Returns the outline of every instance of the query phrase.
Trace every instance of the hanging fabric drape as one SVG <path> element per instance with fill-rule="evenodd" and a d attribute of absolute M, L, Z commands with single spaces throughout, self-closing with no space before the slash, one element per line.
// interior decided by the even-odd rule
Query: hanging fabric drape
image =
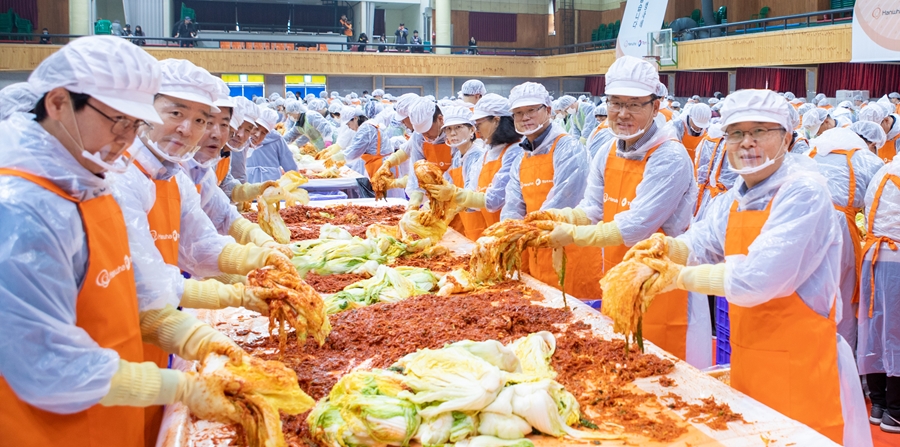
<path fill-rule="evenodd" d="M 798 96 L 806 97 L 806 69 L 758 68 L 738 68 L 736 72 L 736 89 L 768 89 L 780 92 L 791 92 Z"/>
<path fill-rule="evenodd" d="M 728 72 L 694 72 L 686 71 L 684 72 L 678 72 L 675 77 L 675 90 L 674 95 L 681 97 L 689 97 L 694 95 L 698 95 L 702 97 L 712 97 L 716 91 L 727 95 L 728 89 Z"/>
<path fill-rule="evenodd" d="M 478 12 L 469 12 L 469 31 L 470 37 L 475 37 L 477 42 L 517 42 L 517 14 Z M 466 39 L 468 43 L 468 36 Z"/>
<path fill-rule="evenodd" d="M 894 92 L 900 91 L 900 65 L 865 63 L 830 63 L 819 65 L 818 80 L 818 92 L 824 93 L 829 97 L 835 97 L 836 90 L 868 90 L 870 97 L 876 98 Z"/>

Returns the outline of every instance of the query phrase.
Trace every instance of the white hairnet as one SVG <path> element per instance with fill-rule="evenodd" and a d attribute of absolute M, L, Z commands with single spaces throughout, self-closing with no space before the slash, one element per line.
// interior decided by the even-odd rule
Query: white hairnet
<path fill-rule="evenodd" d="M 889 98 L 893 98 L 900 99 L 900 93 L 894 92 L 893 92 L 888 95 Z"/>
<path fill-rule="evenodd" d="M 215 113 L 219 111 L 214 105 L 218 89 L 215 78 L 208 71 L 195 65 L 191 62 L 183 59 L 167 59 L 160 61 L 161 75 L 161 83 L 159 93 L 173 97 L 210 106 Z"/>
<path fill-rule="evenodd" d="M 315 99 L 308 104 L 308 108 L 311 110 L 317 111 L 326 110 L 328 106 L 327 102 L 321 99 Z"/>
<path fill-rule="evenodd" d="M 552 107 L 551 97 L 545 87 L 541 84 L 533 82 L 526 82 L 512 88 L 509 96 L 510 110 L 522 107 L 536 105 L 543 105 L 548 107 Z"/>
<path fill-rule="evenodd" d="M 444 121 L 443 128 L 454 125 L 466 124 L 474 126 L 474 121 L 472 118 L 472 113 L 468 107 L 458 106 L 450 106 L 446 108 L 442 108 L 442 113 L 444 117 Z"/>
<path fill-rule="evenodd" d="M 333 103 L 329 105 L 328 110 L 329 113 L 342 113 L 342 108 L 346 107 L 342 103 L 338 102 L 333 102 Z"/>
<path fill-rule="evenodd" d="M 340 116 L 340 121 L 341 125 L 347 124 L 351 120 L 359 116 L 363 116 L 364 115 L 363 111 L 359 108 L 350 106 L 344 106 L 339 110 Z"/>
<path fill-rule="evenodd" d="M 301 101 L 290 99 L 285 102 L 285 113 L 303 113 L 302 110 L 303 106 Z"/>
<path fill-rule="evenodd" d="M 284 99 L 279 97 L 280 98 L 275 99 L 274 104 L 275 107 L 282 106 L 284 106 L 285 101 Z"/>
<path fill-rule="evenodd" d="M 0 91 L 0 121 L 7 119 L 14 113 L 24 112 L 28 112 L 32 110 L 40 98 L 31 85 L 27 82 L 22 82 L 9 85 Z"/>
<path fill-rule="evenodd" d="M 885 119 L 888 115 L 884 109 L 876 104 L 873 106 L 871 105 L 862 109 L 859 113 L 858 116 L 859 121 L 870 121 L 879 124 Z"/>
<path fill-rule="evenodd" d="M 793 108 L 782 97 L 770 90 L 747 89 L 738 91 L 730 95 L 723 100 L 722 111 L 722 121 L 723 127 L 739 122 L 768 122 L 780 124 L 786 130 L 792 130 L 788 108 Z"/>
<path fill-rule="evenodd" d="M 705 129 L 709 127 L 710 121 L 712 116 L 710 107 L 706 105 L 701 103 L 694 106 L 690 109 L 689 114 L 690 119 L 692 123 L 698 127 Z"/>
<path fill-rule="evenodd" d="M 807 103 L 802 105 L 797 109 L 798 114 L 801 116 L 807 112 L 807 111 L 811 110 L 816 107 L 816 105 L 811 103 Z"/>
<path fill-rule="evenodd" d="M 159 62 L 139 47 L 124 39 L 112 36 L 87 36 L 75 40 L 44 59 L 27 79 L 37 95 L 42 96 L 54 88 L 62 87 L 73 93 L 87 94 L 108 106 L 124 114 L 152 123 L 162 122 L 153 105 L 154 95 L 159 92 L 161 81 L 161 70 Z"/>
<path fill-rule="evenodd" d="M 480 80 L 472 79 L 473 80 L 468 80 L 462 85 L 460 93 L 471 96 L 474 95 L 484 95 L 487 93 L 484 84 Z"/>
<path fill-rule="evenodd" d="M 273 102 L 267 102 L 263 104 L 260 104 L 260 107 L 264 107 L 272 110 L 276 110 L 276 104 Z"/>
<path fill-rule="evenodd" d="M 497 94 L 491 93 L 483 96 L 474 107 L 472 120 L 477 120 L 489 116 L 512 116 L 509 106 L 509 101 L 505 98 Z"/>
<path fill-rule="evenodd" d="M 699 95 L 693 95 L 691 98 L 691 100 L 697 101 L 701 100 L 700 99 Z"/>
<path fill-rule="evenodd" d="M 789 119 L 791 127 L 786 130 L 792 131 L 798 127 L 800 123 L 800 115 L 798 110 L 793 107 L 789 107 L 788 111 L 789 113 Z"/>
<path fill-rule="evenodd" d="M 677 101 L 672 101 L 671 106 L 672 107 L 676 108 L 680 108 L 681 107 L 681 103 Z M 604 111 L 606 110 L 604 107 Z M 605 105 L 604 106 L 605 108 Z"/>
<path fill-rule="evenodd" d="M 237 98 L 230 98 L 230 99 L 234 105 L 231 109 L 232 111 L 231 119 L 229 124 L 232 128 L 236 130 L 240 127 L 243 122 L 243 108 L 237 105 Z"/>
<path fill-rule="evenodd" d="M 863 121 L 861 120 L 850 125 L 849 129 L 854 132 L 862 138 L 867 141 L 875 144 L 876 149 L 882 147 L 886 141 L 886 135 L 879 123 L 868 121 Z"/>
<path fill-rule="evenodd" d="M 565 95 L 556 100 L 554 109 L 555 107 L 559 110 L 565 110 L 572 106 L 572 105 L 576 103 L 576 99 L 569 95 Z"/>
<path fill-rule="evenodd" d="M 837 117 L 850 115 L 853 113 L 847 108 L 842 107 L 838 107 L 831 111 L 831 116 L 837 118 Z"/>
<path fill-rule="evenodd" d="M 657 69 L 644 59 L 626 55 L 614 61 L 607 72 L 605 78 L 605 94 L 610 95 L 638 97 L 656 94 L 660 83 Z"/>
<path fill-rule="evenodd" d="M 376 89 L 372 91 L 372 96 L 377 97 L 383 97 L 385 93 L 383 89 Z"/>
<path fill-rule="evenodd" d="M 256 120 L 259 116 L 259 109 L 257 105 L 248 99 L 242 96 L 240 97 L 236 97 L 235 99 L 240 109 L 243 116 L 243 120 L 247 122 L 256 126 Z"/>
<path fill-rule="evenodd" d="M 830 114 L 825 110 L 820 108 L 816 108 L 809 111 L 803 116 L 803 127 L 809 129 L 809 134 L 813 135 L 817 133 L 820 127 L 828 116 Z"/>
<path fill-rule="evenodd" d="M 810 140 L 809 143 L 810 148 L 816 149 L 817 153 L 821 155 L 826 155 L 837 149 L 868 149 L 868 147 L 862 139 L 853 131 L 847 128 L 833 128 L 824 132 L 819 136 Z"/>
<path fill-rule="evenodd" d="M 712 97 L 708 99 L 708 104 L 710 105 L 714 105 L 718 103 L 720 101 L 716 98 Z"/>
<path fill-rule="evenodd" d="M 319 97 L 320 99 L 324 99 L 328 97 L 328 93 L 324 90 L 319 93 Z"/>
<path fill-rule="evenodd" d="M 821 100 L 826 98 L 826 95 L 823 93 L 818 93 L 814 98 L 814 102 L 817 102 Z"/>
<path fill-rule="evenodd" d="M 607 105 L 605 104 L 599 104 L 594 110 L 594 115 L 597 116 L 608 116 L 608 112 Z"/>
<path fill-rule="evenodd" d="M 267 108 L 260 108 L 260 112 L 256 122 L 266 128 L 270 133 L 274 128 L 278 121 L 278 114 L 274 110 Z"/>
<path fill-rule="evenodd" d="M 331 98 L 335 98 L 335 99 L 340 97 L 340 96 L 339 92 L 335 91 L 332 91 L 330 94 Z"/>
<path fill-rule="evenodd" d="M 409 117 L 412 123 L 415 132 L 423 134 L 429 130 L 433 123 L 433 117 L 437 107 L 435 103 L 425 98 L 421 98 L 412 105 L 409 110 Z"/>
<path fill-rule="evenodd" d="M 827 99 L 823 99 L 819 101 L 818 100 L 817 105 L 819 107 L 824 107 L 828 105 L 828 101 Z"/>
<path fill-rule="evenodd" d="M 235 104 L 230 95 L 230 89 L 223 79 L 217 77 L 214 77 L 217 88 L 215 104 L 216 107 L 223 107 L 234 108 Z"/>
<path fill-rule="evenodd" d="M 795 99 L 797 97 L 791 92 L 786 92 L 784 96 L 786 100 L 791 101 Z"/>
<path fill-rule="evenodd" d="M 660 82 L 659 81 L 657 88 L 656 95 L 660 97 L 660 98 L 664 98 L 668 96 L 668 90 L 666 85 Z"/>
<path fill-rule="evenodd" d="M 350 99 L 358 99 L 359 97 L 357 93 L 355 92 L 351 92 L 349 95 Z"/>
<path fill-rule="evenodd" d="M 402 95 L 398 98 L 395 110 L 398 115 L 400 115 L 401 119 L 404 119 L 410 116 L 410 110 L 413 104 L 417 102 L 420 97 L 413 93 L 407 93 Z"/>
<path fill-rule="evenodd" d="M 838 105 L 839 108 L 848 108 L 848 109 L 853 107 L 853 105 L 850 101 L 844 100 L 846 101 L 841 101 Z"/>
<path fill-rule="evenodd" d="M 277 92 L 273 92 L 268 96 L 268 100 L 270 101 L 274 101 L 282 96 Z"/>

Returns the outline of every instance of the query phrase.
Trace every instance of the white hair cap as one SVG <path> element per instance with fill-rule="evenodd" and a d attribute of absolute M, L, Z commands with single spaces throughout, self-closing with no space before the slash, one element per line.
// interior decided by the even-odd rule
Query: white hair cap
<path fill-rule="evenodd" d="M 498 116 L 500 117 L 512 115 L 509 106 L 509 101 L 502 96 L 494 93 L 490 93 L 483 96 L 474 107 L 472 119 L 473 121 L 490 116 Z"/>
<path fill-rule="evenodd" d="M 328 110 L 329 113 L 342 113 L 342 108 L 343 110 L 344 106 L 341 102 L 333 102 L 333 103 L 329 105 Z"/>
<path fill-rule="evenodd" d="M 173 97 L 210 106 L 213 113 L 219 113 L 218 109 L 214 104 L 218 94 L 218 89 L 215 78 L 208 71 L 195 65 L 191 62 L 183 59 L 165 59 L 160 62 L 162 82 L 158 93 Z"/>
<path fill-rule="evenodd" d="M 853 131 L 862 138 L 867 141 L 875 144 L 876 149 L 881 148 L 886 143 L 887 137 L 883 129 L 879 123 L 868 121 L 859 121 L 850 125 L 849 129 Z"/>
<path fill-rule="evenodd" d="M 823 99 L 819 101 L 818 100 L 817 105 L 819 107 L 824 107 L 828 105 L 829 104 L 827 99 Z"/>
<path fill-rule="evenodd" d="M 376 97 L 380 96 L 383 97 L 385 93 L 383 89 L 374 89 L 371 95 Z"/>
<path fill-rule="evenodd" d="M 839 108 L 846 108 L 848 109 L 853 107 L 853 105 L 850 101 L 844 100 L 846 101 L 841 101 L 838 105 Z"/>
<path fill-rule="evenodd" d="M 712 97 L 708 99 L 708 103 L 710 106 L 713 105 L 717 104 L 719 101 L 717 98 L 713 97 Z"/>
<path fill-rule="evenodd" d="M 462 86 L 460 92 L 462 95 L 466 95 L 470 96 L 475 95 L 484 95 L 487 93 L 484 85 L 482 81 L 475 79 L 467 80 Z"/>
<path fill-rule="evenodd" d="M 442 109 L 444 120 L 443 128 L 454 125 L 466 124 L 474 126 L 473 114 L 468 107 L 456 106 L 449 106 L 449 107 Z"/>
<path fill-rule="evenodd" d="M 691 98 L 691 100 L 698 101 L 702 98 L 699 97 L 699 95 L 693 95 Z"/>
<path fill-rule="evenodd" d="M 397 101 L 395 108 L 396 113 L 400 116 L 401 120 L 410 117 L 410 110 L 413 104 L 415 104 L 420 98 L 417 94 L 411 93 L 407 93 L 400 96 Z"/>
<path fill-rule="evenodd" d="M 791 101 L 795 99 L 796 97 L 794 93 L 790 92 L 786 92 L 784 95 L 785 99 L 789 101 Z"/>
<path fill-rule="evenodd" d="M 594 115 L 597 116 L 608 116 L 608 112 L 607 105 L 605 104 L 601 104 L 594 108 Z"/>
<path fill-rule="evenodd" d="M 328 93 L 324 90 L 319 93 L 319 98 L 321 99 L 325 99 L 328 97 Z"/>
<path fill-rule="evenodd" d="M 328 106 L 327 102 L 321 99 L 315 99 L 308 104 L 308 109 L 316 111 L 327 110 Z"/>
<path fill-rule="evenodd" d="M 691 122 L 696 126 L 705 129 L 709 127 L 710 121 L 712 116 L 710 107 L 701 103 L 690 108 L 689 115 Z"/>
<path fill-rule="evenodd" d="M 825 110 L 818 107 L 807 112 L 803 117 L 803 127 L 809 129 L 809 134 L 815 134 L 828 116 L 830 114 Z"/>
<path fill-rule="evenodd" d="M 659 81 L 657 88 L 656 95 L 660 97 L 661 98 L 666 98 L 668 95 L 668 90 L 666 85 L 660 82 Z"/>
<path fill-rule="evenodd" d="M 870 121 L 879 124 L 889 115 L 883 108 L 877 104 L 875 105 L 871 105 L 862 109 L 859 113 L 858 116 L 859 121 Z"/>
<path fill-rule="evenodd" d="M 333 98 L 339 98 L 340 96 L 339 92 L 335 91 L 333 91 L 330 93 L 330 97 Z"/>
<path fill-rule="evenodd" d="M 800 123 L 800 115 L 799 111 L 792 106 L 788 110 L 790 117 L 790 123 L 791 127 L 786 130 L 793 131 L 799 127 Z"/>
<path fill-rule="evenodd" d="M 900 99 L 900 93 L 894 92 L 893 92 L 888 95 L 889 98 L 893 98 Z"/>
<path fill-rule="evenodd" d="M 356 107 L 348 106 L 343 106 L 339 111 L 340 115 L 340 121 L 341 125 L 345 125 L 351 120 L 359 116 L 363 116 L 364 114 L 360 108 Z"/>
<path fill-rule="evenodd" d="M 801 105 L 797 110 L 799 115 L 801 116 L 807 112 L 807 111 L 811 110 L 816 107 L 815 104 L 809 103 L 808 103 Z"/>
<path fill-rule="evenodd" d="M 275 100 L 273 103 L 275 107 L 282 106 L 284 106 L 285 100 L 282 98 L 280 97 L 276 99 Z"/>
<path fill-rule="evenodd" d="M 539 105 L 543 105 L 552 108 L 551 97 L 545 87 L 541 84 L 533 82 L 526 82 L 512 88 L 509 96 L 510 110 L 514 110 L 521 107 Z"/>
<path fill-rule="evenodd" d="M 217 95 L 215 103 L 215 107 L 225 107 L 234 108 L 235 104 L 233 100 L 230 96 L 230 89 L 223 79 L 215 77 L 214 78 L 216 81 L 217 91 Z"/>
<path fill-rule="evenodd" d="M 270 101 L 274 101 L 282 96 L 277 92 L 274 92 L 268 96 L 268 100 Z"/>
<path fill-rule="evenodd" d="M 243 109 L 237 105 L 237 98 L 230 98 L 235 105 L 231 108 L 232 112 L 231 118 L 229 124 L 232 128 L 236 130 L 240 127 L 243 122 Z"/>
<path fill-rule="evenodd" d="M 659 81 L 659 75 L 657 69 L 644 59 L 626 55 L 614 61 L 607 72 L 605 78 L 605 91 L 606 95 L 637 97 L 653 95 L 658 91 Z"/>
<path fill-rule="evenodd" d="M 815 102 L 821 101 L 821 100 L 826 98 L 826 95 L 823 93 L 818 93 L 814 98 Z"/>
<path fill-rule="evenodd" d="M 355 92 L 351 92 L 349 96 L 351 100 L 352 99 L 358 99 L 359 97 L 357 93 Z"/>
<path fill-rule="evenodd" d="M 256 122 L 266 128 L 270 132 L 274 129 L 278 121 L 278 115 L 275 111 L 268 108 L 264 108 L 260 107 L 260 112 Z"/>
<path fill-rule="evenodd" d="M 558 110 L 566 110 L 576 103 L 577 101 L 575 98 L 569 95 L 565 95 L 556 100 L 555 105 Z"/>
<path fill-rule="evenodd" d="M 161 80 L 161 69 L 158 61 L 142 49 L 126 40 L 112 36 L 87 36 L 75 40 L 49 56 L 31 73 L 28 80 L 36 94 L 42 97 L 53 88 L 62 87 L 73 93 L 87 94 L 104 104 L 126 115 L 152 123 L 163 123 L 153 106 L 154 95 L 159 92 Z"/>
<path fill-rule="evenodd" d="M 437 106 L 434 102 L 425 98 L 419 98 L 409 109 L 409 117 L 412 123 L 414 131 L 423 134 L 432 128 L 433 118 Z"/>
<path fill-rule="evenodd" d="M 788 108 L 792 108 L 785 99 L 773 91 L 764 89 L 747 89 L 738 91 L 730 95 L 723 101 L 722 112 L 722 123 L 724 127 L 741 122 L 767 122 L 779 124 L 786 130 L 792 130 Z"/>
<path fill-rule="evenodd" d="M 670 105 L 674 108 L 679 108 L 681 107 L 681 103 L 677 101 L 672 101 Z"/>
<path fill-rule="evenodd" d="M 241 113 L 243 117 L 243 121 L 247 122 L 251 124 L 256 125 L 256 120 L 259 116 L 259 109 L 257 105 L 248 99 L 242 96 L 240 97 L 236 97 L 235 100 L 241 110 Z"/>
<path fill-rule="evenodd" d="M 303 109 L 305 109 L 301 101 L 297 100 L 290 99 L 285 102 L 285 113 L 303 113 Z"/>
<path fill-rule="evenodd" d="M 838 127 L 827 130 L 817 137 L 810 140 L 809 145 L 811 149 L 815 149 L 818 155 L 826 155 L 835 150 L 869 149 L 863 139 L 855 132 L 848 128 L 843 128 Z"/>
<path fill-rule="evenodd" d="M 30 112 L 41 98 L 34 90 L 32 86 L 27 82 L 21 82 L 9 85 L 0 91 L 0 121 L 7 119 L 14 113 L 25 112 Z"/>

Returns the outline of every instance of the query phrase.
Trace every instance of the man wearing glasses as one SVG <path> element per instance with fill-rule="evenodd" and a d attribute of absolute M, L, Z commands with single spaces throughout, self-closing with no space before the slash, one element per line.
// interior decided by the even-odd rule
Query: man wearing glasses
<path fill-rule="evenodd" d="M 625 56 L 613 63 L 606 76 L 606 92 L 608 96 L 608 125 L 615 137 L 595 155 L 591 163 L 584 199 L 574 208 L 548 210 L 551 217 L 565 223 L 556 227 L 550 236 L 553 246 L 603 247 L 603 274 L 622 261 L 629 247 L 658 232 L 677 237 L 689 227 L 697 195 L 691 161 L 683 145 L 667 130 L 659 128 L 654 120 L 660 108 L 660 99 L 656 94 L 659 82 L 657 69 L 643 59 Z M 658 295 L 643 317 L 643 336 L 671 353 L 699 368 L 710 366 L 712 347 L 707 297 L 699 294 L 689 300 L 685 290 Z M 539 213 L 528 216 L 526 220 L 547 218 Z"/>

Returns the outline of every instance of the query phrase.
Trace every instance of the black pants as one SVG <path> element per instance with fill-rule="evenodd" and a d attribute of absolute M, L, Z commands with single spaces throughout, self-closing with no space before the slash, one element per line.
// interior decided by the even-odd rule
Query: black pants
<path fill-rule="evenodd" d="M 866 374 L 866 380 L 870 393 L 870 398 L 873 404 L 889 410 L 892 416 L 896 417 L 900 417 L 900 377 L 889 377 L 883 373 Z"/>

